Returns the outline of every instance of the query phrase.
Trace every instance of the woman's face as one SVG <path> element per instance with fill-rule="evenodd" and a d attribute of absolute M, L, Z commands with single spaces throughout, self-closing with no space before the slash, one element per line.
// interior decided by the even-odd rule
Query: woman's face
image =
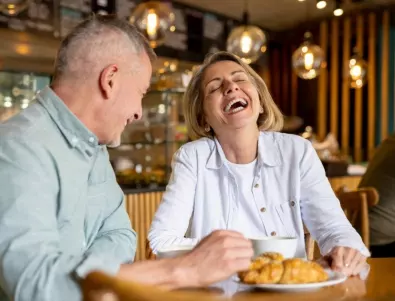
<path fill-rule="evenodd" d="M 248 127 L 257 127 L 257 121 L 260 109 L 259 95 L 249 76 L 242 66 L 232 61 L 220 61 L 208 67 L 205 72 L 203 78 L 202 87 L 204 99 L 203 104 L 205 116 L 205 120 L 217 134 L 226 131 Z"/>

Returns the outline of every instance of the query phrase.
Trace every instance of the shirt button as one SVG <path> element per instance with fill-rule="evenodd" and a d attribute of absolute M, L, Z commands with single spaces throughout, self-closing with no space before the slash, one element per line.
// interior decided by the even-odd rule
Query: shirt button
<path fill-rule="evenodd" d="M 253 186 L 256 188 L 260 187 L 259 186 L 259 184 L 257 183 Z"/>
<path fill-rule="evenodd" d="M 276 232 L 274 230 L 272 233 L 271 231 L 271 236 L 276 236 Z"/>
<path fill-rule="evenodd" d="M 262 212 L 266 212 L 266 208 L 264 207 L 263 207 L 259 210 Z"/>
<path fill-rule="evenodd" d="M 90 143 L 94 143 L 95 139 L 92 137 L 91 137 L 88 139 Z"/>
<path fill-rule="evenodd" d="M 291 201 L 291 205 L 292 207 L 295 206 L 295 202 L 293 201 Z"/>

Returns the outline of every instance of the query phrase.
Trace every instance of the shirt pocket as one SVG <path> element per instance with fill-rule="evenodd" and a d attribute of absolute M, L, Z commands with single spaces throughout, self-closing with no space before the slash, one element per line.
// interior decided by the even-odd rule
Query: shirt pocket
<path fill-rule="evenodd" d="M 290 236 L 294 237 L 298 235 L 297 234 L 296 215 L 298 211 L 297 209 L 299 205 L 296 199 L 291 199 L 275 205 L 275 211 L 277 215 L 278 219 L 278 226 L 281 230 L 279 235 L 284 236 Z"/>

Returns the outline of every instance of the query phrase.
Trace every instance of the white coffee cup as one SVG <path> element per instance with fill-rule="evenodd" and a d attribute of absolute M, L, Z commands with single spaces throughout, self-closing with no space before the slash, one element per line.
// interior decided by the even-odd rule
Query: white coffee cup
<path fill-rule="evenodd" d="M 185 254 L 191 251 L 194 247 L 194 246 L 177 245 L 173 245 L 158 250 L 157 253 L 157 258 L 172 258 L 180 256 Z"/>
<path fill-rule="evenodd" d="M 266 252 L 275 252 L 280 253 L 286 258 L 291 258 L 295 257 L 296 252 L 297 248 L 297 244 L 298 240 L 297 237 L 262 237 L 258 238 L 250 238 L 253 247 L 254 253 L 254 258 Z"/>

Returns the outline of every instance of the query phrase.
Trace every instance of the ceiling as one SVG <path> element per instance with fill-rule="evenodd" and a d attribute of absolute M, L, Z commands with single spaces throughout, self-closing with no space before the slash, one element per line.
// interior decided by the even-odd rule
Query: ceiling
<path fill-rule="evenodd" d="M 285 30 L 311 19 L 328 17 L 332 15 L 333 8 L 335 4 L 335 0 L 327 0 L 328 4 L 326 8 L 319 10 L 316 7 L 316 0 L 307 0 L 300 2 L 297 0 L 247 0 L 251 23 L 258 25 L 266 29 L 276 31 Z M 218 13 L 237 19 L 241 19 L 245 5 L 245 0 L 176 0 L 176 2 L 187 4 L 201 9 Z M 343 0 L 343 8 L 346 13 L 355 9 L 381 6 L 379 5 L 395 4 L 395 0 Z"/>

